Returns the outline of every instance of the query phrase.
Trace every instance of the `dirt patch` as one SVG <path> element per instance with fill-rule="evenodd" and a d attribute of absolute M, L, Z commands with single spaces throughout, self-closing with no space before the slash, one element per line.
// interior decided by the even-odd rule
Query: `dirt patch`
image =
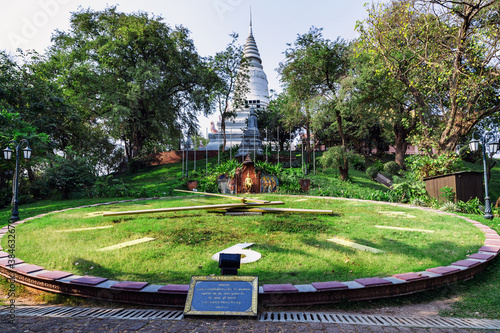
<path fill-rule="evenodd" d="M 362 309 L 354 311 L 335 311 L 336 313 L 357 314 L 382 315 L 404 317 L 418 317 L 439 316 L 440 310 L 450 309 L 454 303 L 458 302 L 460 298 L 453 298 L 451 299 L 434 301 L 427 303 L 407 305 L 402 306 L 384 307 L 377 308 L 371 309 Z"/>
<path fill-rule="evenodd" d="M 452 305 L 461 299 L 457 297 L 445 300 L 439 300 L 426 303 L 408 305 L 400 306 L 380 307 L 369 309 L 361 309 L 345 311 L 340 309 L 330 310 L 318 310 L 318 312 L 328 312 L 350 314 L 382 315 L 404 317 L 418 317 L 439 316 L 439 310 L 450 309 Z M 41 305 L 60 305 L 64 306 L 66 304 L 58 304 L 43 302 L 43 294 L 47 294 L 46 292 L 31 288 L 26 287 L 24 292 L 16 300 L 16 306 Z M 4 304 L 8 304 L 7 294 L 0 290 L 0 296 L 4 303 Z M 280 308 L 280 311 L 309 311 L 295 307 L 290 309 L 284 308 Z M 89 303 L 87 306 L 92 306 L 92 300 L 82 300 L 81 306 L 86 306 L 84 303 Z M 143 306 L 138 305 L 134 306 L 133 304 L 126 307 L 134 307 L 143 308 Z M 265 310 L 268 311 L 276 311 L 272 307 Z"/>

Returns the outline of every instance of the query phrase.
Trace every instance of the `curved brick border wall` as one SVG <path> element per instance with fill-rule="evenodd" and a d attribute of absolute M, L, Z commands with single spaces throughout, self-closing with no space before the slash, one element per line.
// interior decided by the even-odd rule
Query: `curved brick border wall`
<path fill-rule="evenodd" d="M 421 209 L 459 217 L 473 224 L 484 232 L 486 239 L 483 246 L 477 252 L 447 266 L 430 268 L 422 272 L 398 274 L 382 278 L 377 277 L 357 279 L 353 281 L 341 282 L 334 281 L 313 283 L 304 285 L 280 284 L 259 286 L 259 304 L 270 306 L 324 304 L 343 301 L 370 300 L 411 294 L 470 279 L 483 270 L 500 252 L 500 236 L 492 229 L 476 221 L 453 214 L 420 207 L 399 204 L 369 201 L 375 203 L 410 208 Z M 184 307 L 189 285 L 152 285 L 147 282 L 125 281 L 116 281 L 98 277 L 80 276 L 67 272 L 46 270 L 42 267 L 24 262 L 17 258 L 13 268 L 8 267 L 8 253 L 0 251 L 0 274 L 8 278 L 15 274 L 16 282 L 46 291 L 109 301 L 158 306 Z M 148 198 L 110 202 L 72 208 L 51 212 L 55 213 L 82 208 L 99 206 L 122 202 L 159 199 L 164 198 Z M 47 215 L 42 214 L 16 222 L 13 226 Z M 0 238 L 8 233 L 8 225 L 0 230 Z M 345 198 L 315 197 L 316 198 L 346 200 Z M 364 200 L 346 199 L 358 201 Z"/>

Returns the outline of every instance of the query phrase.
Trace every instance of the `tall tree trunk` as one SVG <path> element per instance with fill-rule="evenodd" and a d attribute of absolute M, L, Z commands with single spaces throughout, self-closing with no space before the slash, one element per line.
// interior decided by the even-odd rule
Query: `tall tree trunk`
<path fill-rule="evenodd" d="M 348 170 L 349 170 L 348 166 L 346 167 L 339 166 L 340 177 L 342 181 L 346 181 L 348 178 Z"/>
<path fill-rule="evenodd" d="M 311 153 L 310 155 L 311 149 L 310 141 L 311 135 L 310 128 L 310 124 L 308 121 L 306 124 L 306 163 L 310 163 L 311 161 Z"/>
<path fill-rule="evenodd" d="M 32 183 L 30 184 L 34 183 L 35 179 L 35 174 L 32 169 L 32 167 L 28 165 L 27 168 L 29 182 Z"/>
<path fill-rule="evenodd" d="M 133 150 L 132 152 L 134 157 L 140 156 L 141 152 L 142 152 L 144 140 L 144 136 L 140 133 L 139 132 L 135 132 L 133 135 Z"/>
<path fill-rule="evenodd" d="M 346 147 L 346 139 L 345 135 L 343 131 L 343 126 L 342 117 L 339 111 L 337 109 L 335 112 L 337 124 L 338 132 L 341 139 L 342 145 L 345 149 Z"/>
<path fill-rule="evenodd" d="M 339 135 L 341 138 L 342 144 L 342 148 L 347 151 L 345 134 L 343 131 L 342 121 L 342 117 L 340 113 L 341 112 L 337 110 L 335 111 L 337 123 Z M 348 179 L 349 163 L 349 162 L 345 153 L 344 155 L 343 162 L 343 166 L 339 166 L 340 176 L 342 181 L 346 181 Z"/>
<path fill-rule="evenodd" d="M 408 145 L 407 139 L 408 133 L 407 129 L 401 123 L 397 123 L 394 125 L 395 145 L 395 162 L 404 170 L 406 169 L 404 161 L 405 155 Z"/>
<path fill-rule="evenodd" d="M 221 119 L 221 126 L 220 131 L 222 132 L 223 136 L 222 152 L 226 151 L 225 150 L 226 144 L 226 125 L 225 116 L 222 116 Z"/>

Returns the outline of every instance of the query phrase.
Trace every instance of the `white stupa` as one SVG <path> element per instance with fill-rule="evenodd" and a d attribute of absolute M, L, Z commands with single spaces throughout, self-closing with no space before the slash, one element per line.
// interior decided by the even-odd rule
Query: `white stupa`
<path fill-rule="evenodd" d="M 250 24 L 249 33 L 244 46 L 244 57 L 249 60 L 248 73 L 249 77 L 248 88 L 248 92 L 245 98 L 245 106 L 237 110 L 235 120 L 226 120 L 226 149 L 237 144 L 241 144 L 244 131 L 247 126 L 246 122 L 250 113 L 250 109 L 254 109 L 267 108 L 269 101 L 268 83 L 266 74 L 263 69 L 262 62 L 258 48 L 253 35 L 252 24 L 252 19 L 250 15 Z M 209 136 L 210 140 L 208 148 L 217 150 L 222 141 L 222 133 Z M 217 126 L 220 130 L 220 121 Z M 220 141 L 217 139 L 220 135 Z"/>

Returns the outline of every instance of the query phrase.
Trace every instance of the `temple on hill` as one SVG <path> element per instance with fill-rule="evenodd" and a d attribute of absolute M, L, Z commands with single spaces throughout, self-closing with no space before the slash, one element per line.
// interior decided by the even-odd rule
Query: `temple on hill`
<path fill-rule="evenodd" d="M 243 140 L 244 133 L 247 128 L 247 120 L 252 110 L 266 108 L 269 103 L 269 97 L 267 77 L 263 69 L 262 62 L 258 48 L 253 35 L 252 20 L 250 16 L 250 22 L 249 33 L 244 46 L 244 57 L 249 60 L 248 73 L 249 77 L 248 88 L 248 92 L 246 95 L 244 107 L 240 108 L 236 110 L 236 117 L 232 120 L 226 120 L 226 149 L 239 143 L 240 147 L 239 155 L 246 155 L 247 152 L 261 149 L 257 154 L 262 154 L 262 148 L 259 131 L 251 130 L 251 134 L 247 134 L 246 140 Z M 222 143 L 222 133 L 213 133 L 218 131 L 211 130 L 209 137 L 210 141 L 208 149 L 217 150 Z M 217 126 L 220 130 L 220 121 Z M 247 143 L 247 148 L 244 147 L 244 143 Z M 256 143 L 252 140 L 254 136 Z"/>

